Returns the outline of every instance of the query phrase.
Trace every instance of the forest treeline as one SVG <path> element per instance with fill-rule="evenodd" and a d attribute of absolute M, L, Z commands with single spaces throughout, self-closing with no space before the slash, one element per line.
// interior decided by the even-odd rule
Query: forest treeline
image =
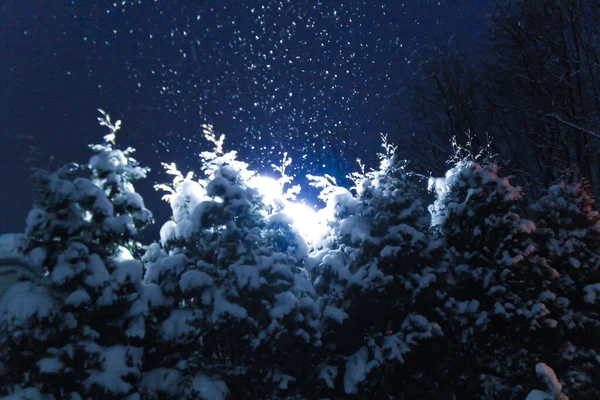
<path fill-rule="evenodd" d="M 224 151 L 224 138 L 205 126 L 205 135 L 213 150 L 201 153 L 201 174 L 182 174 L 174 164 L 164 164 L 174 181 L 158 186 L 171 206 L 172 218 L 162 224 L 159 240 L 143 246 L 135 238 L 154 218 L 132 185 L 147 173 L 132 156 L 133 149 L 120 150 L 115 144 L 119 125 L 104 114 L 99 121 L 111 130 L 102 144 L 90 146 L 94 153 L 87 164 L 72 164 L 38 175 L 38 195 L 17 249 L 36 276 L 25 274 L 0 298 L 0 391 L 11 399 L 373 399 L 494 399 L 591 399 L 600 396 L 600 373 L 597 341 L 600 331 L 600 219 L 589 183 L 575 178 L 551 184 L 531 206 L 532 221 L 521 217 L 517 209 L 524 192 L 503 175 L 493 154 L 471 155 L 468 149 L 456 148 L 455 160 L 444 177 L 428 180 L 436 198 L 429 206 L 422 196 L 426 185 L 397 154 L 397 148 L 384 140 L 378 168 L 353 173 L 354 188 L 339 187 L 331 176 L 311 177 L 325 203 L 312 230 L 296 228 L 303 218 L 294 199 L 297 190 L 286 173 L 287 159 L 279 166 L 278 195 L 255 184 L 257 177 L 233 152 Z"/>
<path fill-rule="evenodd" d="M 199 175 L 181 173 L 174 164 L 164 164 L 173 181 L 158 186 L 173 211 L 152 244 L 139 244 L 139 233 L 154 220 L 133 184 L 148 172 L 133 157 L 133 149 L 117 148 L 119 126 L 103 113 L 99 122 L 110 130 L 87 163 L 72 164 L 36 175 L 36 198 L 17 250 L 30 269 L 0 299 L 0 393 L 11 399 L 479 399 L 600 399 L 600 217 L 594 199 L 600 190 L 598 117 L 600 112 L 600 2 L 580 0 L 509 0 L 500 2 L 487 31 L 481 57 L 466 57 L 458 39 L 421 63 L 407 94 L 396 148 L 384 138 L 378 165 L 352 173 L 352 187 L 343 187 L 330 175 L 311 178 L 325 204 L 309 232 L 297 226 L 303 216 L 295 201 L 296 189 L 286 174 L 287 158 L 278 168 L 277 194 L 258 185 L 257 177 L 209 126 L 203 132 L 211 148 L 201 154 Z M 431 173 L 444 177 L 422 180 Z"/>

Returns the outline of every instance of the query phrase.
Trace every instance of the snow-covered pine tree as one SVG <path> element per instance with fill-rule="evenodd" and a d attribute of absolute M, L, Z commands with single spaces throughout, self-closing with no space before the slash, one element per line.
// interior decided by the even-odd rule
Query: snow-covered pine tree
<path fill-rule="evenodd" d="M 326 208 L 322 211 L 330 229 L 325 237 L 315 242 L 311 260 L 311 272 L 315 279 L 315 288 L 322 298 L 324 322 L 324 346 L 328 350 L 320 367 L 321 395 L 363 395 L 371 397 L 384 397 L 391 393 L 404 393 L 410 396 L 411 390 L 403 384 L 411 372 L 400 367 L 413 356 L 412 348 L 441 334 L 439 327 L 431 318 L 434 310 L 426 305 L 430 296 L 436 296 L 429 289 L 430 284 L 436 280 L 435 269 L 428 266 L 428 255 L 434 253 L 435 244 L 428 237 L 429 217 L 423 205 L 415 178 L 407 169 L 406 162 L 397 158 L 394 147 L 383 138 L 384 151 L 380 156 L 380 165 L 378 170 L 353 174 L 356 194 L 337 186 L 331 177 L 313 177 L 315 184 L 322 188 L 321 198 L 326 201 Z"/>
<path fill-rule="evenodd" d="M 595 208 L 592 190 L 585 181 L 574 181 L 565 180 L 551 186 L 545 195 L 532 205 L 536 224 L 538 228 L 536 237 L 540 253 L 546 258 L 548 263 L 558 273 L 559 278 L 554 280 L 549 292 L 555 298 L 552 310 L 558 314 L 557 323 L 562 341 L 554 349 L 552 356 L 546 358 L 566 381 L 566 394 L 574 398 L 600 398 L 600 366 L 598 362 L 600 355 L 596 341 L 600 331 L 600 214 Z"/>
<path fill-rule="evenodd" d="M 133 149 L 122 151 L 114 147 L 115 136 L 120 126 L 120 120 L 113 124 L 103 111 L 99 122 L 110 129 L 103 144 L 90 146 L 95 153 L 87 165 L 68 165 L 56 171 L 40 174 L 36 202 L 27 219 L 25 253 L 45 275 L 39 282 L 28 281 L 16 283 L 7 292 L 0 303 L 0 320 L 2 335 L 1 360 L 5 368 L 0 376 L 2 392 L 6 393 L 22 387 L 36 388 L 59 399 L 108 398 L 138 400 L 137 389 L 143 353 L 139 338 L 144 337 L 143 303 L 148 301 L 142 282 L 142 264 L 131 256 L 130 250 L 136 248 L 136 232 L 151 222 L 152 214 L 144 206 L 143 200 L 134 190 L 132 182 L 145 176 L 146 172 L 130 155 Z"/>
<path fill-rule="evenodd" d="M 201 154 L 204 179 L 193 181 L 193 173 L 184 177 L 172 164 L 167 166 L 167 172 L 175 176 L 173 185 L 157 185 L 165 190 L 173 212 L 173 219 L 164 224 L 161 230 L 161 242 L 150 246 L 144 259 L 147 269 L 146 280 L 161 287 L 168 308 L 159 315 L 159 339 L 151 358 L 157 362 L 144 379 L 145 398 L 221 399 L 227 396 L 237 399 L 279 398 L 301 389 L 314 347 L 320 345 L 319 321 L 314 292 L 304 270 L 304 261 L 308 253 L 306 241 L 292 228 L 289 216 L 278 211 L 278 203 L 269 204 L 252 182 L 254 173 L 249 171 L 246 164 L 236 159 L 236 153 L 223 151 L 224 136 L 217 137 L 210 126 L 205 126 L 205 136 L 214 146 L 213 150 Z"/>
<path fill-rule="evenodd" d="M 436 190 L 437 199 L 429 208 L 432 215 L 433 226 L 444 238 L 452 257 L 448 279 L 436 288 L 445 298 L 439 309 L 446 315 L 440 322 L 448 340 L 446 353 L 440 353 L 437 362 L 445 364 L 446 373 L 437 377 L 446 386 L 445 393 L 453 393 L 458 398 L 518 398 L 524 395 L 523 391 L 535 387 L 533 367 L 557 337 L 548 304 L 551 300 L 547 291 L 557 275 L 536 253 L 533 238 L 535 223 L 521 218 L 517 212 L 517 203 L 523 195 L 520 188 L 511 186 L 509 178 L 500 176 L 498 164 L 489 159 L 481 162 L 469 157 L 459 158 L 444 178 L 430 179 L 430 187 Z"/>

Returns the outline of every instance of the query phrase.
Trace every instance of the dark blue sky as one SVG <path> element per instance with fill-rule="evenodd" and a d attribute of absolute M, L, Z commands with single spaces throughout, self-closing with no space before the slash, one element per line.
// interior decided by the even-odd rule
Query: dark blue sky
<path fill-rule="evenodd" d="M 116 2 L 12 0 L 0 4 L 0 85 L 2 92 L 0 111 L 0 232 L 21 231 L 32 200 L 28 166 L 55 167 L 69 161 L 85 162 L 88 156 L 86 145 L 100 141 L 104 132 L 96 123 L 97 107 L 124 121 L 119 143 L 138 148 L 137 159 L 154 169 L 148 180 L 137 187 L 159 219 L 156 230 L 167 216 L 165 207 L 150 187 L 156 182 L 169 180 L 160 167 L 160 162 L 176 162 L 184 170 L 197 168 L 197 154 L 207 148 L 200 132 L 202 123 L 210 123 L 227 136 L 226 147 L 236 150 L 255 169 L 265 170 L 280 159 L 283 151 L 290 152 L 298 178 L 307 173 L 346 174 L 357 156 L 369 160 L 379 148 L 379 132 L 397 134 L 393 123 L 398 91 L 413 75 L 418 58 L 434 46 L 445 46 L 451 37 L 460 37 L 464 47 L 475 47 L 492 1 L 223 1 L 120 1 Z"/>

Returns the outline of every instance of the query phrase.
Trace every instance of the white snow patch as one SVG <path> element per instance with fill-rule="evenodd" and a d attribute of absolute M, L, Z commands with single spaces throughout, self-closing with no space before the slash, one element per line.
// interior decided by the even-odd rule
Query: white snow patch
<path fill-rule="evenodd" d="M 246 309 L 236 304 L 230 302 L 222 296 L 222 291 L 217 291 L 215 295 L 213 306 L 213 312 L 211 318 L 213 322 L 218 321 L 221 315 L 228 314 L 239 319 L 246 318 L 248 314 Z"/>
<path fill-rule="evenodd" d="M 545 392 L 538 390 L 532 390 L 528 395 L 525 400 L 555 400 L 555 398 L 551 395 Z"/>
<path fill-rule="evenodd" d="M 588 285 L 583 288 L 585 292 L 584 301 L 587 303 L 595 304 L 597 300 L 600 295 L 600 283 L 595 283 L 597 284 L 592 284 Z"/>
<path fill-rule="evenodd" d="M 85 289 L 80 289 L 73 292 L 65 299 L 65 303 L 77 307 L 81 306 L 80 305 L 89 303 L 91 300 L 91 298 Z"/>
<path fill-rule="evenodd" d="M 293 377 L 289 375 L 280 373 L 276 373 L 273 377 L 273 381 L 277 383 L 279 383 L 278 388 L 284 390 L 288 389 L 288 383 L 291 382 L 296 381 L 296 378 Z"/>
<path fill-rule="evenodd" d="M 330 318 L 335 320 L 339 323 L 342 324 L 344 320 L 345 319 L 349 317 L 349 315 L 343 310 L 339 308 L 329 305 L 324 308 L 323 314 L 325 317 Z"/>
<path fill-rule="evenodd" d="M 203 374 L 197 374 L 192 381 L 192 389 L 195 394 L 199 395 L 201 399 L 206 400 L 224 400 L 226 397 L 229 391 L 225 383 L 221 380 L 211 378 Z"/>
<path fill-rule="evenodd" d="M 549 391 L 554 397 L 558 397 L 562 391 L 562 385 L 558 380 L 552 368 L 547 365 L 543 363 L 537 363 L 536 366 L 536 371 L 537 375 L 541 377 L 546 385 Z"/>
<path fill-rule="evenodd" d="M 179 336 L 184 336 L 196 330 L 189 322 L 193 320 L 198 316 L 190 310 L 173 310 L 168 318 L 161 324 L 161 332 L 163 337 L 167 340 L 176 340 Z"/>
<path fill-rule="evenodd" d="M 164 246 L 170 241 L 175 240 L 177 236 L 176 234 L 176 230 L 177 224 L 173 221 L 169 221 L 165 222 L 161 228 L 159 233 L 160 237 L 160 241 L 163 246 Z"/>
<path fill-rule="evenodd" d="M 90 370 L 90 376 L 83 382 L 85 386 L 89 388 L 94 385 L 98 385 L 106 391 L 113 394 L 120 395 L 128 394 L 133 388 L 131 384 L 122 379 L 131 374 L 138 375 L 144 349 L 118 345 L 107 348 L 100 348 L 100 357 L 102 364 L 102 371 Z M 133 366 L 128 365 L 127 361 L 129 357 L 133 360 Z"/>
<path fill-rule="evenodd" d="M 109 232 L 119 234 L 135 234 L 135 226 L 131 217 L 131 216 L 124 214 L 125 215 L 113 216 L 107 217 L 103 222 L 103 229 Z"/>
<path fill-rule="evenodd" d="M 143 269 L 141 262 L 137 260 L 125 260 L 117 263 L 117 267 L 113 273 L 116 282 L 121 285 L 127 282 L 136 283 L 141 281 Z"/>
<path fill-rule="evenodd" d="M 296 306 L 298 302 L 298 300 L 294 294 L 288 291 L 276 295 L 276 303 L 274 307 L 268 312 L 270 316 L 275 319 L 279 319 L 290 313 Z"/>
<path fill-rule="evenodd" d="M 64 367 L 64 364 L 56 357 L 50 357 L 46 358 L 43 358 L 36 363 L 41 373 L 55 374 L 59 373 Z"/>
<path fill-rule="evenodd" d="M 328 388 L 333 389 L 335 384 L 335 380 L 338 375 L 338 367 L 322 364 L 319 367 L 320 370 L 319 377 L 320 380 L 324 381 Z"/>
<path fill-rule="evenodd" d="M 353 394 L 357 393 L 358 385 L 365 380 L 370 368 L 367 366 L 368 358 L 368 351 L 366 347 L 362 347 L 359 351 L 349 357 L 346 365 L 344 377 L 344 390 L 346 394 Z"/>
<path fill-rule="evenodd" d="M 243 265 L 232 265 L 230 268 L 235 274 L 237 278 L 237 285 L 241 288 L 247 287 L 256 289 L 260 287 L 261 282 L 259 278 L 259 266 Z"/>
<path fill-rule="evenodd" d="M 200 288 L 213 285 L 213 279 L 209 275 L 202 271 L 196 270 L 189 270 L 182 274 L 179 283 L 180 288 L 183 293 L 194 290 L 200 289 Z"/>
<path fill-rule="evenodd" d="M 88 274 L 84 280 L 85 284 L 92 287 L 97 288 L 102 286 L 109 280 L 110 276 L 106 267 L 100 256 L 96 254 L 93 254 L 89 257 L 87 270 Z"/>
<path fill-rule="evenodd" d="M 117 299 L 117 297 L 113 290 L 110 286 L 108 286 L 103 289 L 102 293 L 98 298 L 96 302 L 96 304 L 100 305 L 101 306 L 105 306 L 112 305 Z"/>
<path fill-rule="evenodd" d="M 39 319 L 53 317 L 59 308 L 57 304 L 46 289 L 29 282 L 18 282 L 8 289 L 4 296 L 0 297 L 0 320 L 6 321 L 9 328 L 25 325 L 29 319 L 35 316 Z"/>
<path fill-rule="evenodd" d="M 176 399 L 178 391 L 178 386 L 181 379 L 181 374 L 178 370 L 170 368 L 158 368 L 145 373 L 141 381 L 142 392 L 149 398 L 156 395 L 158 391 L 166 396 L 170 396 Z"/>

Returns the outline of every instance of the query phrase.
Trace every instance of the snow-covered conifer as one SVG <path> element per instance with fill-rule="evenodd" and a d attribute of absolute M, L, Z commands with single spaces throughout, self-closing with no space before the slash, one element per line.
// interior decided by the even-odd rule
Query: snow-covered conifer
<path fill-rule="evenodd" d="M 552 311 L 556 310 L 556 318 L 561 340 L 555 347 L 554 352 L 546 358 L 556 368 L 561 371 L 561 375 L 568 383 L 566 391 L 572 398 L 592 398 L 600 396 L 600 389 L 596 383 L 600 368 L 597 361 L 600 353 L 594 343 L 600 328 L 600 253 L 600 213 L 595 210 L 592 190 L 584 181 L 574 182 L 562 181 L 551 186 L 545 195 L 532 205 L 538 228 L 537 239 L 540 252 L 558 275 L 549 291 L 556 300 Z"/>
<path fill-rule="evenodd" d="M 236 153 L 223 151 L 224 136 L 217 137 L 210 126 L 205 126 L 205 136 L 214 146 L 213 150 L 201 154 L 204 179 L 194 180 L 191 173 L 185 177 L 172 165 L 167 165 L 167 172 L 175 176 L 173 184 L 157 186 L 167 191 L 166 197 L 173 211 L 173 218 L 161 228 L 161 243 L 150 246 L 144 258 L 147 268 L 146 281 L 157 284 L 162 290 L 168 308 L 160 318 L 159 340 L 153 359 L 157 360 L 156 368 L 148 372 L 149 386 L 145 386 L 147 398 L 163 398 L 164 393 L 183 399 L 220 399 L 228 394 L 233 398 L 266 398 L 281 393 L 293 392 L 305 379 L 307 353 L 320 344 L 320 337 L 314 291 L 303 268 L 308 251 L 306 240 L 292 227 L 291 217 L 281 210 L 277 202 L 270 204 L 253 183 L 254 173 L 248 169 L 246 164 L 236 159 Z M 157 392 L 157 378 L 165 383 Z"/>
<path fill-rule="evenodd" d="M 332 350 L 325 357 L 321 366 L 319 378 L 324 395 L 334 393 L 348 395 L 361 393 L 371 396 L 383 396 L 389 392 L 402 392 L 399 383 L 400 365 L 411 357 L 410 350 L 424 341 L 441 335 L 440 327 L 428 317 L 434 314 L 424 306 L 423 298 L 434 294 L 427 290 L 436 279 L 435 270 L 427 262 L 427 254 L 434 252 L 434 246 L 428 234 L 429 218 L 423 205 L 415 178 L 407 169 L 406 162 L 397 158 L 394 146 L 388 144 L 384 138 L 379 170 L 352 174 L 356 194 L 336 185 L 331 177 L 314 177 L 315 184 L 321 187 L 326 206 L 321 212 L 329 227 L 329 233 L 313 244 L 314 248 L 311 258 L 311 272 L 315 279 L 316 291 L 322 296 L 325 347 Z"/>
<path fill-rule="evenodd" d="M 538 229 L 538 236 L 541 243 L 540 251 L 547 259 L 552 266 L 561 275 L 559 280 L 561 289 L 568 292 L 572 300 L 580 303 L 585 302 L 584 286 L 600 282 L 600 255 L 597 250 L 600 246 L 600 214 L 594 207 L 595 203 L 591 189 L 583 182 L 568 183 L 563 181 L 550 187 L 544 196 L 532 205 Z"/>
<path fill-rule="evenodd" d="M 101 123 L 111 129 L 103 144 L 91 146 L 94 154 L 87 165 L 71 165 L 40 175 L 38 193 L 34 207 L 27 217 L 25 255 L 44 275 L 40 280 L 19 282 L 8 289 L 0 304 L 0 322 L 2 329 L 1 361 L 6 368 L 0 376 L 2 390 L 11 391 L 21 386 L 35 388 L 58 399 L 106 398 L 137 399 L 137 382 L 140 378 L 143 353 L 140 340 L 144 337 L 143 302 L 148 302 L 142 282 L 142 263 L 132 258 L 130 250 L 134 250 L 137 231 L 151 222 L 152 214 L 145 208 L 143 200 L 134 190 L 132 182 L 145 176 L 146 171 L 130 155 L 132 149 L 121 151 L 114 147 L 115 136 L 121 121 L 112 124 L 108 115 L 102 112 Z"/>
<path fill-rule="evenodd" d="M 441 324 L 448 340 L 445 353 L 440 355 L 439 363 L 446 363 L 446 372 L 438 378 L 459 398 L 510 398 L 523 396 L 523 385 L 535 385 L 531 367 L 547 349 L 547 345 L 557 338 L 554 326 L 553 314 L 549 310 L 552 299 L 548 292 L 552 280 L 556 279 L 556 272 L 537 254 L 533 236 L 535 229 L 534 223 L 520 217 L 517 211 L 517 203 L 523 195 L 520 188 L 511 186 L 509 178 L 500 176 L 498 165 L 490 160 L 481 162 L 468 158 L 461 158 L 447 173 L 445 178 L 431 179 L 430 185 L 436 192 L 437 198 L 429 208 L 433 218 L 433 227 L 441 233 L 452 256 L 448 278 L 438 289 L 445 299 L 439 310 L 445 314 Z"/>

